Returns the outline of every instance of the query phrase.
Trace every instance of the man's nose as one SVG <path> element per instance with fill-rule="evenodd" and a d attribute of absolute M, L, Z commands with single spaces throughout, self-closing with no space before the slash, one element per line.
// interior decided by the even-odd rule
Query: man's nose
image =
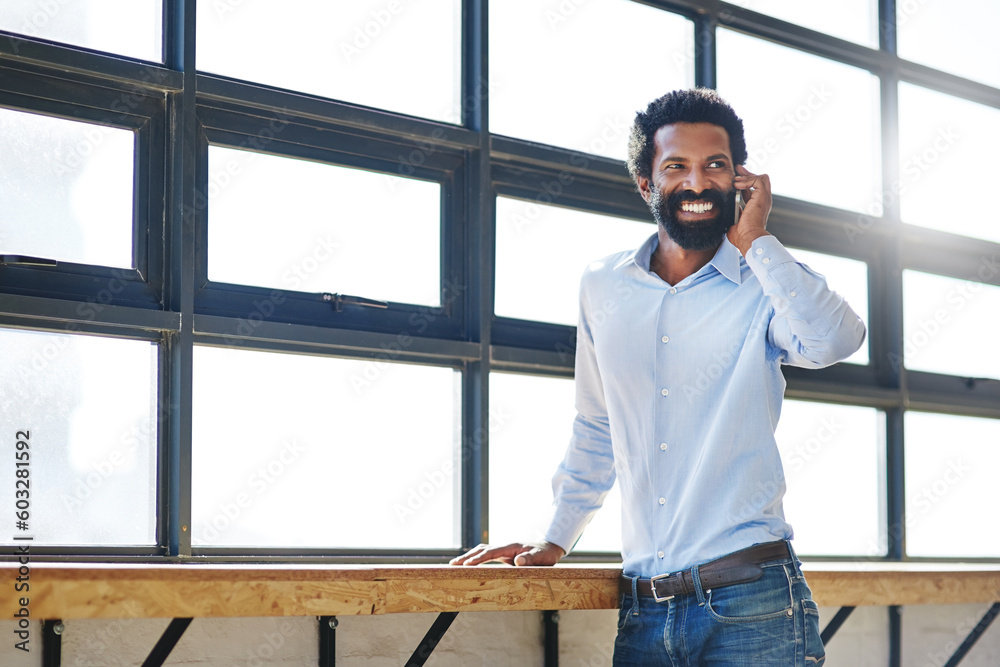
<path fill-rule="evenodd" d="M 701 193 L 706 189 L 711 187 L 711 184 L 706 173 L 702 170 L 698 169 L 691 169 L 688 174 L 687 178 L 683 184 L 684 188 L 695 193 Z"/>

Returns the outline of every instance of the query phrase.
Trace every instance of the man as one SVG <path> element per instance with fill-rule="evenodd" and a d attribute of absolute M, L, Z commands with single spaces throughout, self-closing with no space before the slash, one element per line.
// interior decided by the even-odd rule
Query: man
<path fill-rule="evenodd" d="M 752 174 L 742 166 L 747 157 L 742 121 L 713 90 L 669 92 L 637 115 L 630 139 L 628 168 L 658 224 L 657 233 L 635 251 L 613 255 L 591 265 L 582 279 L 576 362 L 576 417 L 570 447 L 554 478 L 554 515 L 544 543 L 479 546 L 451 563 L 469 566 L 495 559 L 517 565 L 553 565 L 572 547 L 618 476 L 623 504 L 623 582 L 614 665 L 820 665 L 825 657 L 818 630 L 818 613 L 789 542 L 793 532 L 783 517 L 781 499 L 786 485 L 774 436 L 784 388 L 780 364 L 819 368 L 846 358 L 860 346 L 866 333 L 858 317 L 819 275 L 797 262 L 765 228 L 772 201 L 768 176 Z M 738 196 L 743 208 L 736 223 Z"/>

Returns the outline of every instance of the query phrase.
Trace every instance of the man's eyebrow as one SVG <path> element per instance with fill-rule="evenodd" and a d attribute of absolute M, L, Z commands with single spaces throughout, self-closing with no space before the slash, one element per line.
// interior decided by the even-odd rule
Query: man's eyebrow
<path fill-rule="evenodd" d="M 686 163 L 691 161 L 689 158 L 680 156 L 666 156 L 661 159 L 661 163 L 670 162 L 675 162 Z M 730 157 L 726 154 L 717 154 L 705 157 L 705 161 L 725 160 L 729 161 Z"/>

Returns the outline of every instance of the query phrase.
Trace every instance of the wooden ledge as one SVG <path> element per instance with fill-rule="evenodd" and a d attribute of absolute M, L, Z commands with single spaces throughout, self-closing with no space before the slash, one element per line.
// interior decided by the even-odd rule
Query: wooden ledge
<path fill-rule="evenodd" d="M 882 562 L 834 563 L 805 562 L 802 568 L 817 603 L 823 606 L 865 606 L 988 603 L 1000 601 L 1000 566 L 993 564 L 931 563 L 886 563 Z"/>
<path fill-rule="evenodd" d="M 20 608 L 19 597 L 28 597 L 31 618 L 109 618 L 370 615 L 420 612 L 567 609 L 616 609 L 620 569 L 616 566 L 513 567 L 496 565 L 463 568 L 438 565 L 365 566 L 361 565 L 230 565 L 195 563 L 158 565 L 113 563 L 109 564 L 31 563 L 27 592 L 16 592 L 18 564 L 4 561 L 0 567 L 0 615 L 9 619 Z M 948 564 L 808 563 L 803 567 L 817 602 L 826 606 L 898 605 L 1000 602 L 1000 569 L 995 565 Z"/>
<path fill-rule="evenodd" d="M 32 618 L 211 617 L 342 615 L 363 615 L 418 612 L 617 608 L 618 567 L 518 567 L 503 566 L 455 567 L 450 566 L 252 565 L 177 564 L 164 565 L 32 563 L 30 569 L 30 610 Z M 17 564 L 3 562 L 0 566 L 0 590 L 15 591 Z M 0 596 L 0 616 L 9 618 L 18 607 L 17 594 Z"/>

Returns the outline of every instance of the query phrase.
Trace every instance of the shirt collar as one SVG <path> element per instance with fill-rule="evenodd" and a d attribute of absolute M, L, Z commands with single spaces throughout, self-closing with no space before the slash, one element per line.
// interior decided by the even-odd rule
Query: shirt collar
<path fill-rule="evenodd" d="M 738 249 L 729 241 L 728 236 L 724 236 L 721 244 L 714 256 L 708 263 L 714 267 L 718 272 L 731 281 L 738 285 L 742 283 L 742 275 L 740 265 L 742 258 Z M 649 273 L 651 256 L 658 246 L 658 234 L 654 232 L 640 247 L 626 255 L 613 269 L 617 270 L 632 263 L 645 272 Z"/>
<path fill-rule="evenodd" d="M 658 245 L 658 233 L 653 233 L 639 248 L 626 254 L 624 258 L 613 267 L 617 271 L 628 264 L 633 263 L 645 272 L 649 271 L 652 253 Z"/>
<path fill-rule="evenodd" d="M 738 285 L 742 283 L 742 274 L 740 265 L 742 256 L 738 249 L 731 243 L 727 236 L 724 236 L 722 243 L 710 262 L 722 275 L 734 283 Z"/>

